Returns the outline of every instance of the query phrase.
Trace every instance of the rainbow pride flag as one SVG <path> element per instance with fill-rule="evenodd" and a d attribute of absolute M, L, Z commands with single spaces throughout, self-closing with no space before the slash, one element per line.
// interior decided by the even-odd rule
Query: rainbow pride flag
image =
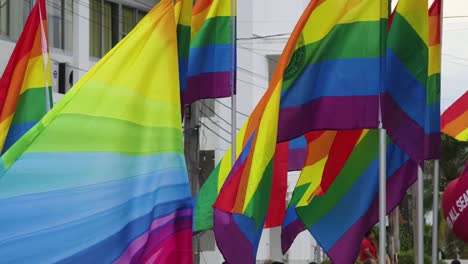
<path fill-rule="evenodd" d="M 335 130 L 369 128 L 378 128 L 379 98 L 383 69 L 384 48 L 385 42 L 381 40 L 386 33 L 387 8 L 386 1 L 362 0 L 353 1 L 333 0 L 312 0 L 301 17 L 301 25 L 294 28 L 300 35 L 296 42 L 293 55 L 287 69 L 282 77 L 281 105 L 279 119 L 278 141 L 282 142 L 296 138 L 312 130 Z"/>
<path fill-rule="evenodd" d="M 224 182 L 213 206 L 214 210 L 213 217 L 213 228 L 218 247 L 228 263 L 255 263 L 258 245 L 266 217 L 271 193 L 276 144 L 270 144 L 276 141 L 277 135 L 278 118 L 281 89 L 281 78 L 291 55 L 294 42 L 289 41 L 286 48 L 281 57 L 272 80 L 268 89 L 239 133 L 243 138 L 242 142 L 243 146 L 240 154 Z M 297 38 L 298 34 L 293 38 Z"/>
<path fill-rule="evenodd" d="M 314 237 L 334 263 L 354 263 L 360 249 L 360 243 L 366 232 L 372 228 L 378 221 L 379 156 L 379 130 L 364 130 L 348 158 L 337 167 L 333 166 L 339 173 L 327 191 L 320 195 L 315 195 L 307 205 L 296 207 L 296 212 L 303 225 Z M 417 164 L 401 149 L 387 138 L 387 212 L 391 211 L 400 201 L 405 194 L 407 189 L 417 179 Z M 294 196 L 301 197 L 304 193 L 304 189 L 297 188 Z M 335 162 L 329 156 L 328 162 Z M 287 249 L 284 245 L 282 249 Z"/>
<path fill-rule="evenodd" d="M 9 149 L 14 143 L 40 120 L 52 106 L 52 99 L 50 65 L 50 61 L 48 49 L 47 16 L 45 0 L 38 0 L 34 6 L 27 20 L 22 33 L 19 39 L 2 76 L 0 80 L 0 149 L 2 153 Z"/>
<path fill-rule="evenodd" d="M 192 29 L 187 79 L 187 86 L 183 92 L 183 100 L 185 104 L 190 104 L 200 99 L 228 97 L 232 94 L 236 69 L 236 43 L 232 43 L 231 38 L 231 17 L 237 15 L 231 11 L 231 1 L 237 0 L 198 0 L 193 7 L 192 24 Z"/>
<path fill-rule="evenodd" d="M 228 263 L 254 263 L 259 241 L 269 208 L 270 197 L 272 186 L 274 168 L 278 162 L 275 153 L 277 144 L 270 144 L 277 141 L 276 130 L 278 119 L 282 82 L 282 78 L 293 53 L 297 41 L 300 36 L 300 31 L 294 31 L 279 61 L 268 90 L 261 99 L 237 136 L 237 146 L 231 146 L 236 148 L 237 155 L 235 164 L 231 167 L 231 153 L 230 148 L 216 168 L 202 187 L 196 199 L 194 222 L 194 231 L 204 230 L 213 228 L 218 246 L 224 257 Z M 281 197 L 277 199 L 284 201 L 286 197 Z M 303 18 L 301 25 L 306 22 Z M 283 170 L 285 175 L 288 169 Z"/>
<path fill-rule="evenodd" d="M 0 253 L 3 263 L 56 262 L 77 263 L 192 263 L 192 218 L 191 197 L 183 152 L 183 142 L 180 124 L 180 99 L 178 80 L 176 23 L 174 17 L 173 0 L 162 0 L 118 45 L 105 55 L 63 98 L 55 107 L 2 156 L 0 176 Z"/>
<path fill-rule="evenodd" d="M 441 16 L 442 0 L 435 0 L 429 10 L 429 56 L 428 71 L 426 105 L 425 128 L 425 143 L 424 141 L 425 150 L 424 157 L 427 159 L 439 159 L 440 155 L 440 143 L 441 139 L 440 134 L 440 109 L 441 65 Z"/>
<path fill-rule="evenodd" d="M 179 78 L 181 93 L 185 92 L 187 85 L 187 76 L 189 53 L 190 48 L 191 32 L 192 2 L 192 0 L 175 0 L 175 13 L 177 25 L 177 36 L 178 56 Z M 183 99 L 181 96 L 181 100 Z M 183 102 L 180 103 L 183 104 Z"/>
<path fill-rule="evenodd" d="M 458 140 L 463 141 L 468 141 L 468 92 L 465 92 L 461 97 L 446 110 L 444 112 L 441 118 L 442 132 Z"/>
<path fill-rule="evenodd" d="M 400 0 L 394 13 L 387 39 L 387 47 L 385 92 L 382 96 L 383 105 L 382 110 L 383 125 L 391 139 L 408 153 L 412 159 L 418 162 L 431 158 L 436 158 L 435 155 L 426 156 L 425 142 L 432 142 L 438 139 L 430 139 L 440 137 L 440 128 L 434 120 L 434 113 L 438 113 L 440 106 L 437 96 L 437 87 L 428 87 L 429 41 L 429 25 L 427 0 Z M 434 53 L 434 64 L 437 58 Z M 432 52 L 438 48 L 434 46 Z"/>
<path fill-rule="evenodd" d="M 308 146 L 307 141 L 304 135 L 301 136 L 296 138 L 290 141 L 289 142 L 289 149 L 288 154 L 289 158 L 288 163 L 288 171 L 301 171 L 304 166 L 307 155 L 308 154 L 307 147 Z"/>
<path fill-rule="evenodd" d="M 328 190 L 351 154 L 363 133 L 363 130 L 352 130 L 348 131 L 319 131 L 309 132 L 306 136 L 308 143 L 308 152 L 305 164 L 295 188 L 291 201 L 290 201 L 282 227 L 282 249 L 284 254 L 289 249 L 297 235 L 306 229 L 296 212 L 296 207 L 308 205 L 313 198 L 317 195 L 324 195 Z"/>

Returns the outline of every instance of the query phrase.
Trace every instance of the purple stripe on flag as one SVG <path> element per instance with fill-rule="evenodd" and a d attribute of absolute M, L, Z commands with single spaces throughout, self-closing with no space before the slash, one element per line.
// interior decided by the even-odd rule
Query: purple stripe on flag
<path fill-rule="evenodd" d="M 425 135 L 423 127 L 420 126 L 405 113 L 400 109 L 391 96 L 385 94 L 382 95 L 384 107 L 383 108 L 383 126 L 387 129 L 387 133 L 392 140 L 397 145 L 410 156 L 410 158 L 417 162 L 424 160 L 424 147 Z"/>
<path fill-rule="evenodd" d="M 167 216 L 157 219 L 153 221 L 149 230 L 141 235 L 130 244 L 126 250 L 113 264 L 120 264 L 129 263 L 138 251 L 147 243 L 149 235 L 152 231 L 163 226 L 164 225 L 172 221 L 178 217 L 192 216 L 192 209 L 187 209 L 175 212 Z"/>
<path fill-rule="evenodd" d="M 431 160 L 439 159 L 440 157 L 440 144 L 441 138 L 440 131 L 436 133 L 426 134 L 425 137 L 425 151 L 424 155 L 425 159 Z"/>
<path fill-rule="evenodd" d="M 379 196 L 377 194 L 372 204 L 366 214 L 365 214 L 347 231 L 327 253 L 331 260 L 335 263 L 349 263 L 353 261 L 357 258 L 360 248 L 361 242 L 366 232 L 370 230 L 379 220 Z M 412 185 L 417 178 L 417 164 L 410 160 L 409 159 L 398 171 L 387 180 L 387 213 L 390 213 L 399 203 L 406 193 L 407 189 Z"/>
<path fill-rule="evenodd" d="M 344 96 L 324 97 L 312 101 L 306 104 L 299 106 L 280 109 L 278 133 L 278 142 L 288 141 L 313 130 L 334 130 L 351 129 L 374 128 L 378 128 L 378 119 L 379 99 L 376 94 L 375 96 Z"/>
<path fill-rule="evenodd" d="M 132 261 L 127 263 L 137 264 L 142 262 L 142 260 L 148 257 L 152 254 L 154 249 L 155 249 L 159 246 L 167 239 L 179 232 L 186 229 L 191 230 L 192 226 L 192 221 L 191 217 L 177 217 L 170 222 L 156 229 L 151 231 L 149 237 L 143 247 L 133 256 Z"/>
<path fill-rule="evenodd" d="M 187 82 L 187 88 L 184 94 L 184 104 L 190 104 L 201 99 L 216 98 L 220 98 L 227 97 L 231 96 L 231 72 L 214 72 L 212 73 L 206 73 L 196 76 L 188 77 Z"/>
<path fill-rule="evenodd" d="M 306 229 L 304 225 L 300 219 L 299 218 L 282 229 L 281 238 L 281 243 L 283 255 L 287 252 L 297 236 L 299 234 Z"/>
<path fill-rule="evenodd" d="M 304 149 L 291 149 L 289 150 L 288 167 L 288 171 L 301 171 L 304 166 L 307 156 L 307 148 L 302 148 Z"/>
<path fill-rule="evenodd" d="M 229 263 L 255 263 L 256 256 L 252 256 L 253 249 L 252 245 L 249 240 L 245 237 L 243 233 L 239 228 L 234 219 L 232 214 L 224 212 L 218 209 L 214 209 L 214 215 L 213 213 L 214 223 L 214 230 L 216 238 L 216 242 L 222 254 Z"/>

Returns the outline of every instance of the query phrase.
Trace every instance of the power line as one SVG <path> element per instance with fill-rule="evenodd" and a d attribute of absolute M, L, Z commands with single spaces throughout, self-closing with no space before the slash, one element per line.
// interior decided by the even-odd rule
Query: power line
<path fill-rule="evenodd" d="M 225 122 L 226 124 L 231 125 L 231 123 L 215 112 L 212 108 L 205 104 L 206 103 L 202 101 L 203 108 L 204 107 L 205 107 L 209 109 L 213 114 Z M 214 123 L 207 115 L 206 117 L 208 118 Z M 229 132 L 228 132 L 229 134 L 231 133 Z"/>
<path fill-rule="evenodd" d="M 250 52 L 266 58 L 271 61 L 275 63 L 278 63 L 278 60 L 276 60 L 258 52 L 255 52 L 254 49 L 250 48 L 240 45 L 238 45 L 240 48 L 250 51 Z M 259 50 L 261 49 L 256 49 Z"/>
<path fill-rule="evenodd" d="M 261 51 L 269 52 L 273 52 L 277 54 L 282 53 L 282 50 L 273 50 L 267 49 L 255 48 L 251 48 L 240 45 L 238 45 L 240 48 L 251 51 L 254 53 L 259 54 L 259 55 L 267 57 L 267 55 L 259 53 L 254 52 L 254 50 Z M 276 60 L 273 61 L 277 62 Z"/>
<path fill-rule="evenodd" d="M 232 109 L 231 106 L 229 106 L 221 102 L 220 100 L 216 99 L 215 100 L 215 101 L 227 108 L 230 109 Z M 239 111 L 236 111 L 236 113 L 246 117 L 248 117 L 250 116 L 246 114 Z"/>
<path fill-rule="evenodd" d="M 266 88 L 253 83 L 243 80 L 239 78 L 236 80 L 244 83 L 249 84 L 256 87 L 260 88 L 264 90 L 268 89 Z"/>
<path fill-rule="evenodd" d="M 203 107 L 204 107 L 208 108 L 213 114 L 230 126 L 231 124 L 232 123 L 228 121 L 218 114 L 210 107 L 203 102 L 202 101 Z M 204 116 L 207 118 L 212 122 L 216 124 L 217 123 L 212 120 L 207 116 Z M 236 127 L 236 130 L 239 131 L 241 131 L 239 130 L 241 129 Z M 230 135 L 230 132 L 229 133 Z"/>
<path fill-rule="evenodd" d="M 231 142 L 222 136 L 218 134 L 202 122 L 200 120 L 200 124 L 204 127 L 210 131 L 218 137 L 227 143 L 230 144 Z"/>
<path fill-rule="evenodd" d="M 445 59 L 445 61 L 455 64 L 463 66 L 468 67 L 468 64 L 465 64 L 449 60 L 450 59 Z"/>
<path fill-rule="evenodd" d="M 238 65 L 237 70 L 241 70 L 240 71 L 248 73 L 257 78 L 262 79 L 268 81 L 270 81 L 269 77 L 264 76 L 260 74 L 254 72 L 246 69 L 239 66 Z"/>
<path fill-rule="evenodd" d="M 274 34 L 262 36 L 249 37 L 245 38 L 237 38 L 237 40 L 248 40 L 263 39 L 276 37 L 287 36 L 288 36 L 292 33 L 281 33 L 279 34 Z"/>
<path fill-rule="evenodd" d="M 223 131 L 230 135 L 232 133 L 220 125 L 216 122 L 212 120 L 209 116 L 205 116 L 205 118 L 207 118 L 216 126 Z M 200 113 L 204 113 L 201 111 L 200 109 Z"/>
<path fill-rule="evenodd" d="M 462 15 L 464 16 L 446 16 L 442 17 L 445 19 L 449 19 L 464 18 L 468 18 L 468 16 L 466 15 Z"/>

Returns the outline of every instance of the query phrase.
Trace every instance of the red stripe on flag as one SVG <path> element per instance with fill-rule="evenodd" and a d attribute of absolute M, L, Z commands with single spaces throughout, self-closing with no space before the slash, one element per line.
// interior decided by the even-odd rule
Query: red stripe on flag
<path fill-rule="evenodd" d="M 270 228 L 274 227 L 281 226 L 286 212 L 286 200 L 287 184 L 288 164 L 289 142 L 285 142 L 277 144 L 274 159 L 274 164 L 272 184 L 271 192 L 268 211 L 264 228 Z"/>

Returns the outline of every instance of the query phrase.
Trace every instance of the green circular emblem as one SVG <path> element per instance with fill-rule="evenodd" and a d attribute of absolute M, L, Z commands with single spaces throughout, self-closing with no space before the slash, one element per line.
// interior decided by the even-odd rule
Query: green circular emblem
<path fill-rule="evenodd" d="M 304 45 L 304 38 L 302 34 L 301 34 L 296 45 L 296 49 L 292 56 L 288 65 L 285 72 L 283 79 L 284 81 L 292 79 L 297 77 L 297 76 L 300 72 L 305 62 L 306 58 L 306 49 Z"/>

